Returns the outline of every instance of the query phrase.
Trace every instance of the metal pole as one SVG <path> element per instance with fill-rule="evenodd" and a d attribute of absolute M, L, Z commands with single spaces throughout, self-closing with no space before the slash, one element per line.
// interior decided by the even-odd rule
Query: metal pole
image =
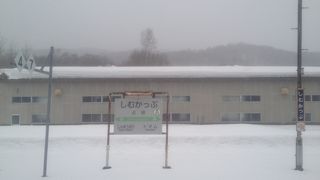
<path fill-rule="evenodd" d="M 43 177 L 47 177 L 47 162 L 48 148 L 49 130 L 50 119 L 51 107 L 51 103 L 52 85 L 52 68 L 53 56 L 54 48 L 52 47 L 50 48 L 49 61 L 49 75 L 48 92 L 47 109 L 47 116 L 45 137 L 45 142 L 44 157 L 43 174 L 42 178 Z"/>
<path fill-rule="evenodd" d="M 298 0 L 298 25 L 297 29 L 298 33 L 297 41 L 298 39 L 297 48 L 297 89 L 301 89 L 302 87 L 302 66 L 301 68 L 302 64 L 302 0 Z M 296 165 L 295 170 L 303 171 L 303 149 L 302 132 L 297 129 L 296 146 Z M 298 124 L 299 117 L 297 117 L 297 122 Z"/>
<path fill-rule="evenodd" d="M 102 168 L 105 169 L 109 169 L 112 167 L 110 166 L 109 165 L 109 159 L 110 143 L 110 130 L 111 114 L 111 107 L 112 95 L 110 92 L 109 96 L 108 111 L 108 117 L 109 115 L 108 123 L 107 138 L 106 154 L 106 165 Z"/>
<path fill-rule="evenodd" d="M 162 168 L 166 169 L 170 169 L 171 168 L 168 164 L 168 149 L 169 151 L 168 142 L 169 124 L 168 126 L 170 117 L 169 112 L 169 99 L 170 97 L 168 93 L 167 95 L 167 103 L 166 112 L 167 110 L 166 119 L 166 135 L 165 150 L 165 166 Z"/>
<path fill-rule="evenodd" d="M 298 39 L 297 48 L 297 78 L 298 76 L 297 83 L 297 88 L 302 88 L 302 79 L 301 75 L 302 67 L 302 0 L 298 0 L 298 26 L 297 31 L 298 29 L 298 34 L 297 41 Z"/>

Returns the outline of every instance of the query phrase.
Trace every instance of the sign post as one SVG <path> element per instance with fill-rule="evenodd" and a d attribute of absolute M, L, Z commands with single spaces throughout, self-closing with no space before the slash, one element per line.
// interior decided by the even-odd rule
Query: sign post
<path fill-rule="evenodd" d="M 166 111 L 166 130 L 165 159 L 165 166 L 162 168 L 169 169 L 171 168 L 168 165 L 168 136 L 169 110 L 169 94 L 165 92 L 115 92 L 109 94 L 108 119 L 108 132 L 107 136 L 106 159 L 106 164 L 102 169 L 110 169 L 109 161 L 110 141 L 110 134 L 111 112 L 111 103 L 113 99 L 114 95 L 121 95 L 122 98 L 115 99 L 114 108 L 114 134 L 163 134 L 162 129 L 162 119 L 163 115 L 162 110 L 163 106 L 162 102 L 162 98 L 156 98 L 156 95 L 160 96 L 166 95 L 167 99 Z"/>
<path fill-rule="evenodd" d="M 26 61 L 22 53 L 19 53 L 14 60 L 15 60 L 15 64 L 20 73 L 23 69 L 27 69 L 31 74 L 34 71 L 40 73 L 49 75 L 48 82 L 48 94 L 46 122 L 45 140 L 44 157 L 43 172 L 43 176 L 41 177 L 47 177 L 47 160 L 48 148 L 49 130 L 50 118 L 51 106 L 52 86 L 52 74 L 53 58 L 54 48 L 52 47 L 50 48 L 49 59 L 49 72 L 47 72 L 43 70 L 44 66 L 40 69 L 35 69 L 36 64 L 34 58 L 30 55 L 27 61 Z"/>
<path fill-rule="evenodd" d="M 169 101 L 170 97 L 168 93 L 167 92 L 166 100 L 167 98 L 166 112 L 167 110 L 166 117 L 166 137 L 165 152 L 165 165 L 162 167 L 165 169 L 171 169 L 171 168 L 168 164 L 168 153 L 169 147 L 168 143 L 169 139 L 168 140 L 169 136 L 169 122 L 170 118 L 169 109 Z"/>
<path fill-rule="evenodd" d="M 295 170 L 303 171 L 303 149 L 302 132 L 305 128 L 304 115 L 304 93 L 302 85 L 302 11 L 303 7 L 302 4 L 302 0 L 298 0 L 298 23 L 297 32 L 298 30 L 297 37 L 298 42 L 297 45 L 297 107 L 297 120 L 296 129 L 297 133 L 296 142 L 296 165 Z"/>
<path fill-rule="evenodd" d="M 297 133 L 296 142 L 296 166 L 295 170 L 298 170 L 303 171 L 303 147 L 302 132 L 305 131 L 304 111 L 304 91 L 302 88 L 298 88 L 297 93 L 297 118 L 296 129 Z"/>

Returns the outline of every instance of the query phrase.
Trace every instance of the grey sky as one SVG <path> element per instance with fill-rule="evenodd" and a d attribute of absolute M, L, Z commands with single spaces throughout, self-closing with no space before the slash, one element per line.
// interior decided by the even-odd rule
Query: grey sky
<path fill-rule="evenodd" d="M 289 29 L 296 26 L 297 12 L 297 0 L 0 0 L 0 35 L 15 46 L 22 47 L 27 45 L 33 48 L 47 48 L 52 45 L 62 48 L 97 48 L 109 50 L 129 50 L 140 47 L 139 40 L 141 31 L 148 27 L 153 29 L 158 41 L 158 49 L 165 50 L 198 49 L 240 42 L 272 46 L 283 49 L 295 51 L 296 47 L 296 31 Z M 304 0 L 304 4 L 310 8 L 304 11 L 303 38 L 304 47 L 314 51 L 320 51 L 320 0 Z"/>

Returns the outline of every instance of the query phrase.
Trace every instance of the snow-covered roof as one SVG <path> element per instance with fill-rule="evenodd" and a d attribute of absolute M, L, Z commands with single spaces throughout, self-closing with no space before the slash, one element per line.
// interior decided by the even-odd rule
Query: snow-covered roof
<path fill-rule="evenodd" d="M 273 77 L 296 77 L 297 73 L 297 67 L 293 66 L 182 66 L 136 67 L 124 67 L 110 66 L 104 67 L 101 66 L 97 67 L 53 67 L 53 78 L 58 79 L 76 79 L 105 78 L 109 79 L 142 78 L 250 78 Z M 47 75 L 36 72 L 30 73 L 25 69 L 20 72 L 16 69 L 0 69 L 0 74 L 4 73 L 8 75 L 9 79 L 41 79 L 49 77 Z M 320 77 L 320 66 L 316 67 L 304 67 L 304 77 Z M 45 68 L 46 72 L 49 68 Z"/>

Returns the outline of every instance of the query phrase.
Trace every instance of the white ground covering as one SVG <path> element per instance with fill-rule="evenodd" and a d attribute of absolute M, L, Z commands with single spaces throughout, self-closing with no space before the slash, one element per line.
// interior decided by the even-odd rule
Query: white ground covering
<path fill-rule="evenodd" d="M 58 180 L 104 180 L 108 179 L 117 180 L 191 180 L 199 179 L 204 180 L 214 179 L 227 180 L 320 180 L 320 126 L 307 126 L 307 131 L 303 133 L 304 145 L 304 165 L 305 171 L 301 172 L 293 170 L 295 166 L 295 126 L 257 125 L 174 125 L 170 126 L 170 142 L 169 164 L 173 169 L 162 169 L 164 162 L 164 143 L 165 137 L 161 135 L 136 135 L 132 136 L 126 135 L 112 135 L 111 140 L 110 165 L 113 169 L 101 170 L 105 163 L 106 125 L 80 125 L 76 126 L 50 126 L 50 137 L 48 167 L 48 178 L 42 178 L 43 153 L 45 128 L 41 126 L 0 126 L 0 180 L 35 180 L 39 179 Z"/>

